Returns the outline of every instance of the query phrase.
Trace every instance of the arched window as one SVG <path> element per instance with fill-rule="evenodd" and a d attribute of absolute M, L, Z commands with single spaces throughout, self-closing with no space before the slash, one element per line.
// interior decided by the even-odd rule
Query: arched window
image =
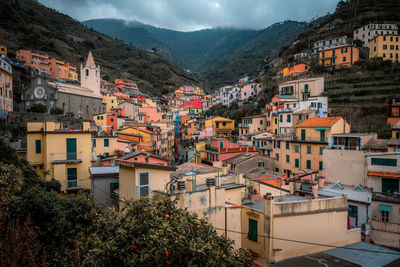
<path fill-rule="evenodd" d="M 85 71 L 86 75 L 87 78 L 89 75 L 89 70 L 87 68 Z"/>

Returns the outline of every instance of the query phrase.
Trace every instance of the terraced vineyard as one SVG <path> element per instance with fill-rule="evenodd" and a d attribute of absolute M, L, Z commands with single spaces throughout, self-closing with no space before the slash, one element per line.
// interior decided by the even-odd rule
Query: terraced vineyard
<path fill-rule="evenodd" d="M 385 124 L 388 106 L 392 98 L 400 98 L 400 73 L 397 69 L 369 71 L 358 71 L 354 70 L 330 76 L 325 78 L 325 95 L 329 97 L 329 104 L 332 116 L 343 116 L 351 123 L 353 131 L 369 131 L 381 133 L 382 137 L 387 137 L 388 128 Z"/>

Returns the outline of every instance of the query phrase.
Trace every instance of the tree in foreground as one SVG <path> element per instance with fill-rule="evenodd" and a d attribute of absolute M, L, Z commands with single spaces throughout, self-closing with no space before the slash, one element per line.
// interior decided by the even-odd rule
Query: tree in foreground
<path fill-rule="evenodd" d="M 109 266 L 251 266 L 252 259 L 249 252 L 241 249 L 233 250 L 233 242 L 218 234 L 215 230 L 206 220 L 202 219 L 184 209 L 177 208 L 176 201 L 168 198 L 155 198 L 151 200 L 145 198 L 129 201 L 120 216 L 113 212 L 109 212 L 102 216 L 102 231 L 91 237 L 88 248 L 94 248 L 85 252 L 84 265 Z"/>

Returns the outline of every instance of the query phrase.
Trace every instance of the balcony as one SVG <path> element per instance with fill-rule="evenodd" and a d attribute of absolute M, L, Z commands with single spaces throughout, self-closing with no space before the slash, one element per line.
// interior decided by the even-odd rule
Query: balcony
<path fill-rule="evenodd" d="M 372 200 L 377 201 L 389 202 L 396 203 L 400 203 L 400 194 L 398 193 L 389 193 L 377 192 L 373 192 L 372 195 Z"/>
<path fill-rule="evenodd" d="M 206 147 L 206 150 L 218 152 L 219 151 L 218 148 L 215 148 L 210 145 L 206 145 L 205 149 Z"/>
<path fill-rule="evenodd" d="M 67 192 L 71 192 L 78 191 L 83 189 L 83 181 L 81 180 L 69 180 L 65 182 L 63 182 L 63 184 L 65 183 L 65 189 Z"/>
<path fill-rule="evenodd" d="M 312 138 L 305 138 L 305 140 L 303 140 L 299 137 L 297 136 L 293 136 L 293 140 L 294 142 L 311 143 L 328 143 L 328 138 L 324 137 L 326 138 L 316 138 L 318 137 Z"/>
<path fill-rule="evenodd" d="M 71 152 L 67 153 L 55 153 L 51 154 L 51 156 L 53 164 L 77 164 L 82 163 L 82 152 L 77 153 L 75 152 Z"/>
<path fill-rule="evenodd" d="M 378 230 L 386 232 L 395 233 L 400 234 L 400 224 L 398 223 L 387 222 L 381 221 L 376 220 L 372 219 L 372 229 L 374 230 Z"/>

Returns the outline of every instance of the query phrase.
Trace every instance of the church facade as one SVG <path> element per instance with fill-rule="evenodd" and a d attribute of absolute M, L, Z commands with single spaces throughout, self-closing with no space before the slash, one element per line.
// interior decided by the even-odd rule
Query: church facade
<path fill-rule="evenodd" d="M 40 75 L 33 80 L 31 86 L 23 90 L 22 97 L 25 112 L 30 110 L 29 109 L 32 105 L 40 103 L 46 107 L 49 114 L 55 107 L 62 109 L 63 113 L 73 115 L 74 117 L 86 119 L 91 119 L 94 114 L 105 112 L 107 106 L 103 103 L 100 91 L 100 66 L 96 66 L 92 53 L 89 52 L 85 65 L 80 67 L 81 75 L 81 84 L 64 82 L 53 80 L 49 80 L 49 78 L 43 75 Z"/>

